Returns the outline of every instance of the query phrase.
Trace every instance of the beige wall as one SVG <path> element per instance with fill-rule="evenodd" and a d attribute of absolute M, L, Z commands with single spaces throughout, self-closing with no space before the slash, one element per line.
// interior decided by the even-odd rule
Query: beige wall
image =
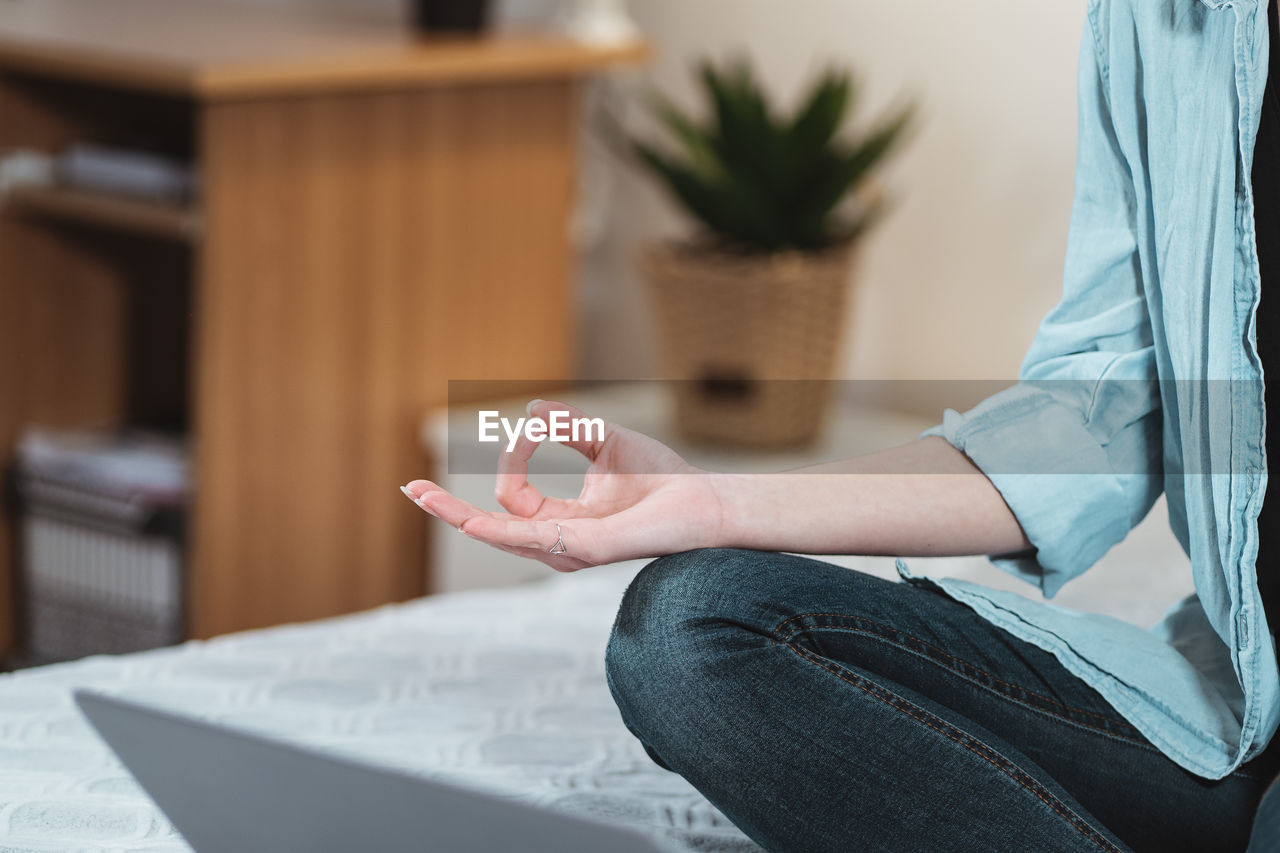
<path fill-rule="evenodd" d="M 923 120 L 915 139 L 887 176 L 901 203 L 867 243 L 842 372 L 849 378 L 1013 378 L 1039 319 L 1057 300 L 1071 196 L 1075 141 L 1075 72 L 1083 20 L 1084 2 L 889 3 L 855 0 L 646 0 L 632 3 L 633 12 L 658 50 L 649 75 L 657 85 L 687 101 L 691 91 L 688 68 L 695 58 L 746 49 L 779 93 L 790 92 L 826 61 L 846 62 L 859 69 L 867 84 L 865 104 L 876 108 L 904 92 L 918 96 Z M 582 280 L 585 315 L 584 371 L 593 376 L 630 376 L 647 369 L 651 358 L 643 299 L 632 265 L 635 246 L 657 234 L 678 233 L 683 225 L 670 204 L 644 180 L 615 163 L 607 167 L 611 206 L 601 243 L 589 252 Z"/>

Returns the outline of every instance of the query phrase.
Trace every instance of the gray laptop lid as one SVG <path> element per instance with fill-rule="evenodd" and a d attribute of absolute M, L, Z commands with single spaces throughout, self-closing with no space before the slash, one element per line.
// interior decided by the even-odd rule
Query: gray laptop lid
<path fill-rule="evenodd" d="M 609 851 L 613 853 L 654 853 L 659 849 L 652 840 L 635 831 L 555 811 L 540 809 L 500 797 L 328 755 L 86 691 L 75 691 L 77 705 L 171 822 L 199 853 L 270 851 L 518 851 Z"/>

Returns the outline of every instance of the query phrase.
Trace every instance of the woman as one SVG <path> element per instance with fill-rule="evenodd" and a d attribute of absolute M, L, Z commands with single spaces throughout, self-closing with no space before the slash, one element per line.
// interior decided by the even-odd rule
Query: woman
<path fill-rule="evenodd" d="M 406 488 L 421 507 L 477 539 L 565 571 L 628 558 L 665 555 L 640 572 L 623 600 L 606 658 L 609 682 L 624 719 L 656 761 L 686 777 L 755 841 L 778 850 L 1243 850 L 1266 786 L 1280 770 L 1280 749 L 1265 750 L 1280 721 L 1280 683 L 1268 614 L 1280 622 L 1275 536 L 1261 510 L 1267 481 L 1262 363 L 1271 363 L 1272 295 L 1260 300 L 1259 282 L 1280 276 L 1280 110 L 1266 84 L 1276 11 L 1252 0 L 1092 0 L 1080 58 L 1078 165 L 1062 301 L 1043 321 L 1015 385 L 896 449 L 778 476 L 730 476 L 698 471 L 653 440 L 613 425 L 600 442 L 573 443 L 593 464 L 578 500 L 547 499 L 526 481 L 526 463 L 536 445 L 525 439 L 501 462 L 496 495 L 507 514 L 484 512 L 421 480 Z M 914 577 L 902 561 L 897 584 L 781 552 L 923 555 L 984 554 L 1050 595 L 1093 563 L 1145 516 L 1161 492 L 1167 492 L 1171 526 L 1191 559 L 1196 590 L 1152 632 L 967 583 Z M 1259 825 L 1252 849 L 1280 849 L 1280 836 Z M 564 405 L 536 400 L 530 411 L 544 417 Z"/>

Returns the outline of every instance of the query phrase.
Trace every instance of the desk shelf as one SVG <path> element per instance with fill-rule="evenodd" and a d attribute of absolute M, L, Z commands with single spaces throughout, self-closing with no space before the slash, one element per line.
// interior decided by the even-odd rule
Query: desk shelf
<path fill-rule="evenodd" d="M 194 206 L 147 201 L 73 188 L 28 186 L 15 188 L 6 193 L 1 208 L 8 214 L 46 218 L 64 222 L 133 233 L 186 243 L 198 243 L 202 235 L 202 217 Z"/>
<path fill-rule="evenodd" d="M 573 247 L 566 234 L 574 205 L 579 82 L 589 72 L 642 59 L 642 43 L 604 50 L 557 39 L 496 34 L 480 39 L 419 39 L 398 25 L 356 23 L 305 4 L 247 4 L 225 0 L 36 0 L 0 4 L 0 148 L 59 152 L 78 142 L 144 150 L 196 165 L 199 205 L 162 205 L 56 187 L 17 188 L 0 202 L 0 465 L 25 427 L 176 423 L 191 436 L 194 487 L 185 560 L 187 627 L 193 638 L 331 616 L 424 594 L 424 518 L 395 487 L 434 472 L 414 433 L 423 413 L 446 402 L 449 380 L 511 375 L 567 380 L 574 366 Z M 0 658 L 12 651 L 12 530 L 0 514 Z"/>

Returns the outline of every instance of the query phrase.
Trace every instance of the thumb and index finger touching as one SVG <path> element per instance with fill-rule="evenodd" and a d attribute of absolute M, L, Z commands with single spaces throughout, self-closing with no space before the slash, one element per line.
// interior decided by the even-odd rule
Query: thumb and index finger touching
<path fill-rule="evenodd" d="M 570 513 L 570 502 L 545 496 L 528 481 L 528 463 L 541 442 L 530 437 L 528 430 L 521 430 L 512 449 L 501 453 L 498 460 L 495 496 L 501 506 L 512 514 L 525 517 L 540 515 L 564 516 Z M 589 460 L 594 461 L 602 449 L 613 425 L 598 418 L 591 418 L 578 408 L 566 403 L 536 399 L 527 404 L 526 411 L 530 418 L 538 418 L 547 423 L 549 432 L 559 424 L 578 424 L 580 428 L 569 428 L 564 434 L 566 439 L 556 441 L 577 451 Z"/>

